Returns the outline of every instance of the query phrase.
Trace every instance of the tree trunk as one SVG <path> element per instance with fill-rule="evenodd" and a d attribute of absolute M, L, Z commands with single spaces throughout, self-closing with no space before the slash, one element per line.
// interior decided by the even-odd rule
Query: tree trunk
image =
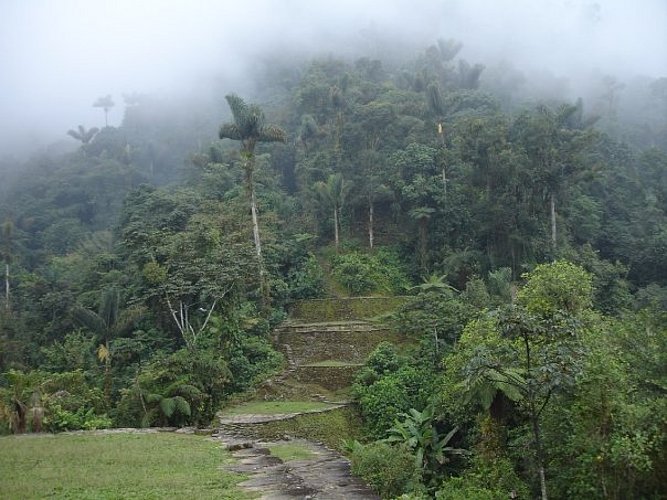
<path fill-rule="evenodd" d="M 555 195 L 552 193 L 550 197 L 550 208 L 551 230 L 551 240 L 554 250 L 556 246 L 557 232 L 556 218 L 555 201 Z"/>
<path fill-rule="evenodd" d="M 5 263 L 5 301 L 6 301 L 5 305 L 7 310 L 11 309 L 10 308 L 10 289 L 9 276 L 10 278 L 9 269 L 9 263 Z"/>
<path fill-rule="evenodd" d="M 369 198 L 369 247 L 371 251 L 373 249 L 374 241 L 374 233 L 373 222 L 374 211 L 373 200 Z"/>
<path fill-rule="evenodd" d="M 535 411 L 534 405 L 531 404 L 531 416 L 535 445 L 537 464 L 540 482 L 541 496 L 541 500 L 548 500 L 545 469 L 544 462 L 544 455 L 542 447 L 540 430 L 538 418 L 539 418 Z"/>
<path fill-rule="evenodd" d="M 424 217 L 419 219 L 419 242 L 420 264 L 423 272 L 426 272 L 427 248 L 427 219 Z"/>
<path fill-rule="evenodd" d="M 546 480 L 544 451 L 542 447 L 540 426 L 539 425 L 539 413 L 536 407 L 536 396 L 529 384 L 526 396 L 529 403 L 529 409 L 535 447 L 535 454 L 540 482 L 541 496 L 541 500 L 548 500 Z M 523 337 L 526 356 L 526 373 L 530 376 L 532 372 L 531 351 L 528 336 Z"/>
<path fill-rule="evenodd" d="M 253 235 L 258 265 L 262 302 L 262 306 L 266 308 L 270 302 L 270 292 L 268 283 L 266 277 L 263 263 L 261 243 L 256 200 L 254 185 L 254 156 L 252 152 L 246 150 L 245 154 L 245 162 L 244 167 L 246 175 L 246 187 L 250 199 L 251 209 L 251 213 L 253 228 Z"/>
<path fill-rule="evenodd" d="M 250 186 L 251 205 L 251 209 L 253 229 L 253 234 L 256 251 L 256 254 L 260 262 L 262 258 L 261 245 L 260 235 L 259 228 L 255 193 L 254 186 Z"/>
<path fill-rule="evenodd" d="M 338 207 L 334 205 L 334 229 L 335 243 L 336 253 L 340 252 L 339 251 L 339 230 L 338 211 Z"/>

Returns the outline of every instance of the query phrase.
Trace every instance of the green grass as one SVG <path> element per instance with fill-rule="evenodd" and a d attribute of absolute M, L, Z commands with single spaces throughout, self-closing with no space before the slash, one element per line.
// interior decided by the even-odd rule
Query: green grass
<path fill-rule="evenodd" d="M 269 447 L 269 449 L 272 455 L 277 457 L 286 462 L 294 460 L 307 460 L 312 458 L 316 455 L 311 449 L 304 445 L 296 443 L 291 443 L 287 444 L 281 444 Z"/>
<path fill-rule="evenodd" d="M 343 451 L 343 439 L 349 440 L 354 439 L 361 440 L 363 436 L 360 417 L 357 411 L 349 406 L 324 413 L 304 415 L 288 420 L 268 422 L 254 426 L 254 432 L 258 438 L 267 440 L 278 439 L 285 435 L 322 442 L 328 446 L 339 451 Z"/>
<path fill-rule="evenodd" d="M 332 406 L 325 403 L 305 401 L 255 401 L 224 409 L 221 414 L 226 415 L 255 414 L 275 414 L 298 413 L 327 409 Z"/>
<path fill-rule="evenodd" d="M 85 499 L 105 499 L 220 498 L 229 499 L 252 498 L 235 486 L 244 476 L 221 470 L 221 466 L 230 460 L 229 454 L 217 443 L 207 438 L 198 436 L 160 433 L 152 434 L 67 435 L 17 436 L 0 438 L 0 499 L 50 498 Z"/>

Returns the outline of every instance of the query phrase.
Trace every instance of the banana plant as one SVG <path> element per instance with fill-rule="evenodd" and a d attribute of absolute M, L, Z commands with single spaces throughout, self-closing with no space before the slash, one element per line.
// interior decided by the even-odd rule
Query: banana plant
<path fill-rule="evenodd" d="M 448 446 L 453 437 L 458 431 L 458 427 L 455 427 L 443 436 L 438 429 L 436 423 L 435 412 L 433 406 L 429 405 L 421 412 L 413 408 L 407 413 L 399 414 L 402 420 L 396 419 L 393 426 L 389 431 L 389 436 L 385 441 L 389 443 L 401 444 L 408 447 L 415 456 L 416 465 L 421 468 L 424 478 L 430 482 L 438 477 L 443 465 L 449 462 L 452 455 L 466 455 L 466 450 Z"/>

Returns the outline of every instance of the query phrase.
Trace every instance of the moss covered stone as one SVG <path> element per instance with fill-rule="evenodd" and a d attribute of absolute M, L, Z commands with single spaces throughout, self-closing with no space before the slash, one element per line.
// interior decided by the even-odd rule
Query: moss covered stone
<path fill-rule="evenodd" d="M 405 302 L 406 297 L 397 296 L 395 297 L 363 297 L 318 299 L 299 301 L 293 304 L 290 310 L 290 318 L 297 321 L 310 322 L 342 321 L 349 320 L 374 318 L 394 311 Z"/>

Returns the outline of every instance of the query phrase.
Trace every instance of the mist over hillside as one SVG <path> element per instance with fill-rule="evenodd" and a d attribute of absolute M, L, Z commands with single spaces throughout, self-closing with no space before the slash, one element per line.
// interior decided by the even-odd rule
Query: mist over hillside
<path fill-rule="evenodd" d="M 370 57 L 387 63 L 405 61 L 439 39 L 455 39 L 464 44 L 460 55 L 471 63 L 486 65 L 485 78 L 511 70 L 521 82 L 524 97 L 567 99 L 600 95 L 606 76 L 626 85 L 639 77 L 654 78 L 667 75 L 667 4 L 660 0 L 644 0 L 634 5 L 621 0 L 469 1 L 460 0 L 360 2 L 345 0 L 334 4 L 299 0 L 258 0 L 240 3 L 208 1 L 149 1 L 83 2 L 74 0 L 26 2 L 11 0 L 4 2 L 0 28 L 0 157 L 31 151 L 65 138 L 65 131 L 80 124 L 90 127 L 104 125 L 102 110 L 91 105 L 101 96 L 112 95 L 116 105 L 109 113 L 109 125 L 117 126 L 123 118 L 123 94 L 141 93 L 180 103 L 187 108 L 213 108 L 221 116 L 227 111 L 222 96 L 231 91 L 250 96 L 262 94 L 257 76 L 268 65 L 330 55 L 345 58 Z"/>

